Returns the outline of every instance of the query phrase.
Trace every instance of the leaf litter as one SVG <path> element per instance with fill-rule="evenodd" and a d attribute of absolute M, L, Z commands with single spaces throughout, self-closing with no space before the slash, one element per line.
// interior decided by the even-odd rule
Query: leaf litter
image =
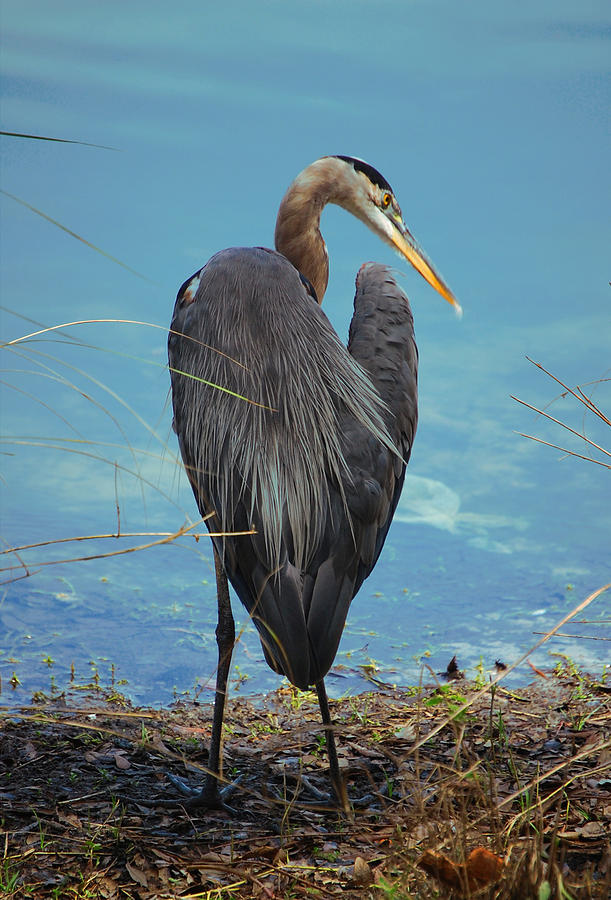
<path fill-rule="evenodd" d="M 71 898 L 207 898 L 406 897 L 607 898 L 611 884 L 611 722 L 609 686 L 581 673 L 561 669 L 516 692 L 493 686 L 487 694 L 464 680 L 400 690 L 389 686 L 358 696 L 331 701 L 341 765 L 353 806 L 352 816 L 342 816 L 332 802 L 318 708 L 312 696 L 284 687 L 263 698 L 229 700 L 224 748 L 224 780 L 242 779 L 230 802 L 235 812 L 186 810 L 166 774 L 172 773 L 197 786 L 205 773 L 212 710 L 196 701 L 179 703 L 169 710 L 137 709 L 117 694 L 100 690 L 81 707 L 57 698 L 25 707 L 0 709 L 0 805 L 3 830 L 0 891 L 2 897 Z"/>

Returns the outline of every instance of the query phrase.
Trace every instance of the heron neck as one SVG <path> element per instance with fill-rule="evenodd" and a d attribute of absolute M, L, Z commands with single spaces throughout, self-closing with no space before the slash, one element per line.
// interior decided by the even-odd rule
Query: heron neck
<path fill-rule="evenodd" d="M 341 204 L 344 167 L 335 157 L 325 157 L 314 162 L 300 173 L 288 188 L 280 204 L 275 228 L 275 247 L 312 283 L 321 304 L 328 284 L 329 268 L 327 249 L 320 231 L 320 216 L 325 205 L 330 202 Z"/>

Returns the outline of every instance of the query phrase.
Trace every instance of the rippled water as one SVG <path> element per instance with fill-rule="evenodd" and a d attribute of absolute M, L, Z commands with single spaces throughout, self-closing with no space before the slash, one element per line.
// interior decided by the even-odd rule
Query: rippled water
<path fill-rule="evenodd" d="M 611 322 L 608 276 L 609 218 L 608 140 L 604 129 L 609 65 L 604 5 L 536 2 L 525 9 L 484 4 L 308 3 L 224 4 L 213 9 L 184 2 L 174 12 L 149 2 L 120 6 L 34 3 L 6 5 L 2 116 L 5 131 L 65 137 L 115 148 L 111 150 L 2 137 L 2 188 L 114 256 L 145 279 L 95 252 L 11 197 L 2 196 L 2 338 L 8 341 L 52 325 L 94 319 L 96 324 L 71 325 L 4 348 L 2 534 L 7 548 L 88 535 L 175 532 L 197 516 L 170 427 L 164 336 L 178 286 L 216 250 L 229 245 L 271 244 L 277 203 L 294 174 L 320 154 L 349 153 L 372 161 L 392 183 L 410 226 L 466 308 L 461 322 L 413 272 L 403 282 L 413 302 L 421 360 L 420 425 L 403 497 L 381 560 L 353 604 L 330 687 L 335 693 L 365 686 L 360 666 L 388 681 L 415 681 L 423 661 L 441 671 L 455 652 L 463 669 L 512 661 L 589 593 L 610 579 L 611 492 L 610 471 L 517 436 L 520 430 L 583 453 L 587 445 L 514 402 L 513 393 L 609 446 L 609 430 L 524 358 L 530 355 L 572 387 L 579 383 L 609 412 L 609 378 Z M 189 538 L 120 556 L 105 555 L 160 539 L 144 536 L 65 543 L 4 555 L 4 592 L 0 598 L 0 667 L 4 702 L 22 701 L 38 690 L 67 684 L 74 663 L 77 679 L 127 680 L 123 690 L 140 702 L 167 703 L 177 693 L 208 690 L 215 666 L 214 574 L 208 541 Z M 395 262 L 389 251 L 344 212 L 331 207 L 322 218 L 333 269 L 324 308 L 342 336 L 348 331 L 355 272 L 364 259 Z M 245 629 L 236 656 L 235 689 L 259 691 L 279 683 L 263 664 L 255 632 L 237 607 Z M 550 665 L 549 647 L 600 670 L 607 657 L 602 640 L 557 638 L 533 658 Z M 608 638 L 609 594 L 578 618 L 608 623 L 569 625 L 561 631 Z M 99 319 L 120 319 L 149 324 L 105 323 Z"/>

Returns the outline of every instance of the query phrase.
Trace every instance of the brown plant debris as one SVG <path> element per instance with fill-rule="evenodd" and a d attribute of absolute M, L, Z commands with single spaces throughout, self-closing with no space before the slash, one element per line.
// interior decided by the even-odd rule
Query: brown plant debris
<path fill-rule="evenodd" d="M 210 708 L 187 702 L 167 711 L 133 709 L 122 697 L 98 693 L 87 708 L 77 708 L 57 699 L 19 709 L 2 708 L 0 723 L 0 815 L 3 828 L 0 897 L 152 899 L 161 898 L 424 898 L 443 897 L 532 898 L 607 898 L 611 881 L 611 725 L 609 693 L 590 678 L 565 671 L 512 693 L 500 687 L 485 693 L 463 682 L 405 690 L 388 689 L 332 702 L 341 762 L 355 811 L 350 819 L 340 815 L 330 802 L 324 742 L 313 697 L 284 688 L 256 702 L 237 698 L 227 705 L 224 770 L 227 781 L 242 776 L 231 802 L 234 811 L 187 812 L 181 805 L 167 772 L 199 784 L 206 769 Z"/>
<path fill-rule="evenodd" d="M 501 877 L 504 864 L 503 858 L 492 853 L 484 847 L 479 847 L 472 850 L 464 864 L 454 862 L 442 854 L 435 853 L 427 850 L 418 861 L 418 865 L 445 885 L 456 890 L 463 896 L 468 895 L 482 887 L 498 882 Z"/>

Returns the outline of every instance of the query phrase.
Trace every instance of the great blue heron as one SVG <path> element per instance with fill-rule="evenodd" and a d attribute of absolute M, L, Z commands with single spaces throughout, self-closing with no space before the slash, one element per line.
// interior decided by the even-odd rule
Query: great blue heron
<path fill-rule="evenodd" d="M 359 269 L 347 350 L 320 307 L 328 283 L 328 253 L 319 229 L 321 212 L 328 202 L 344 207 L 408 260 L 443 297 L 459 308 L 457 301 L 408 231 L 391 187 L 378 171 L 360 159 L 332 155 L 313 162 L 294 179 L 280 204 L 275 231 L 275 251 L 264 248 L 229 248 L 214 255 L 178 292 L 168 341 L 175 429 L 186 471 L 206 526 L 214 533 L 253 532 L 249 535 L 214 537 L 218 606 L 217 638 L 219 658 L 208 775 L 194 802 L 209 806 L 219 805 L 220 746 L 227 678 L 235 635 L 226 575 L 257 626 L 268 665 L 301 689 L 316 685 L 325 732 L 332 780 L 341 803 L 346 803 L 323 678 L 332 665 L 351 601 L 378 560 L 399 498 L 417 424 L 417 350 L 409 301 L 386 266 L 368 262 Z"/>

